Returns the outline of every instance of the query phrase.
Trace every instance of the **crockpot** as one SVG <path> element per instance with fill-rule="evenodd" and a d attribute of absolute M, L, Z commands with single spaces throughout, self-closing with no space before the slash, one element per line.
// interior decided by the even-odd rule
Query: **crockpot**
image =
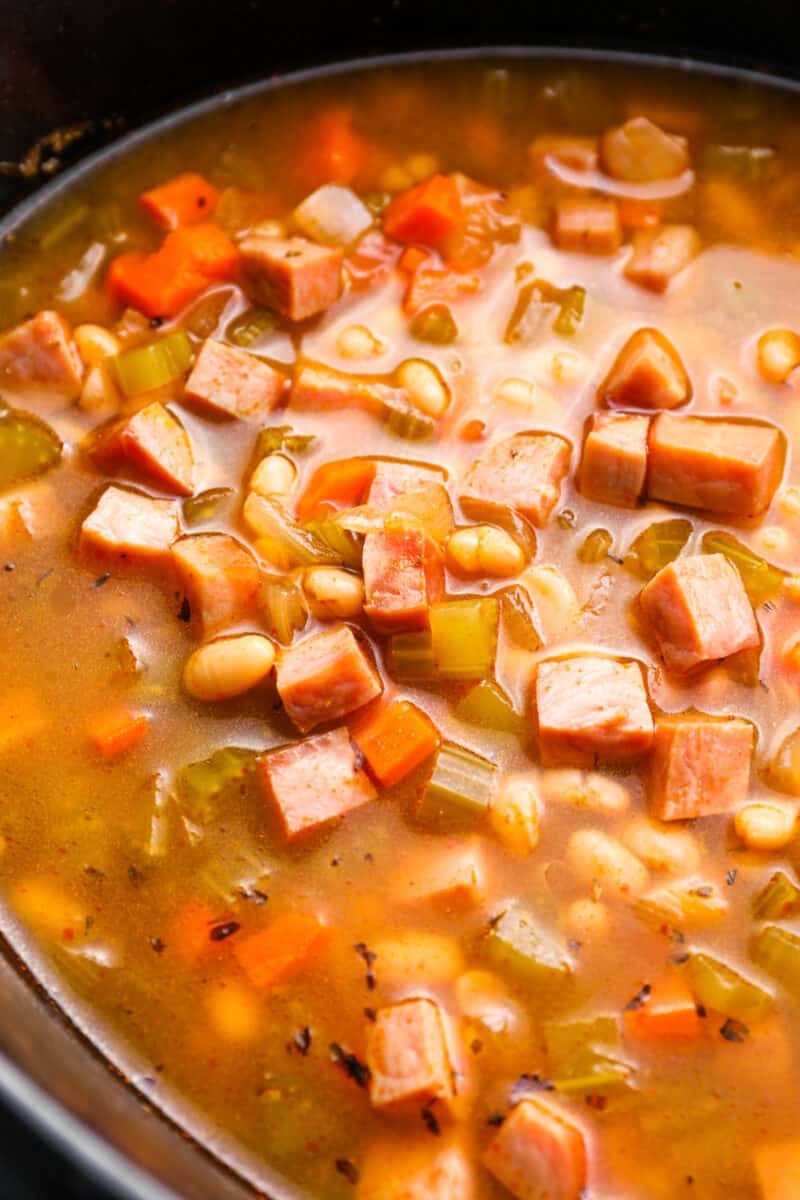
<path fill-rule="evenodd" d="M 221 5 L 181 0 L 0 0 L 0 206 L 6 230 L 53 185 L 46 170 L 20 174 L 14 167 L 31 146 L 54 129 L 87 122 L 83 134 L 61 157 L 60 167 L 80 172 L 94 153 L 113 154 L 119 139 L 152 119 L 170 120 L 185 105 L 261 78 L 278 85 L 285 73 L 338 61 L 423 50 L 518 47 L 551 54 L 620 52 L 682 59 L 693 71 L 699 61 L 787 76 L 797 70 L 792 26 L 800 23 L 787 0 L 740 0 L 738 5 L 709 0 L 702 6 L 682 0 L 492 0 L 491 4 L 448 0 L 339 0 L 334 4 L 307 0 L 302 9 L 270 0 L 227 0 Z M 78 1183 L 74 1195 L 150 1200 L 242 1200 L 262 1195 L 216 1161 L 209 1148 L 187 1138 L 148 1104 L 144 1085 L 134 1089 L 114 1071 L 69 1021 L 54 998 L 38 988 L 9 945 L 0 943 L 0 1146 L 0 1195 L 11 1200 L 10 1164 L 19 1165 L 20 1195 L 39 1198 L 53 1189 L 18 1151 L 32 1146 L 35 1159 L 51 1163 L 47 1179 L 65 1181 L 62 1155 Z M 287 1200 L 292 1193 L 277 1182 L 269 1184 L 270 1200 Z"/>

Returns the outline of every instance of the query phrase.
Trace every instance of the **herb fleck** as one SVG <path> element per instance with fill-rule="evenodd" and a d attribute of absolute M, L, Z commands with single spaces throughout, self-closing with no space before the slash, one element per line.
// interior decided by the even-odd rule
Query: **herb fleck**
<path fill-rule="evenodd" d="M 368 990 L 374 990 L 376 986 L 376 977 L 372 970 L 372 966 L 377 958 L 376 952 L 370 951 L 365 942 L 359 942 L 354 944 L 353 948 L 366 965 L 367 969 L 365 979 Z"/>
<path fill-rule="evenodd" d="M 191 609 L 188 598 L 184 597 L 182 601 L 177 615 L 179 620 L 188 623 L 191 619 Z"/>
<path fill-rule="evenodd" d="M 310 1028 L 304 1026 L 294 1034 L 293 1041 L 294 1047 L 298 1050 L 301 1055 L 305 1056 L 310 1048 L 312 1039 Z"/>
<path fill-rule="evenodd" d="M 432 1106 L 435 1100 L 421 1109 L 421 1116 L 424 1123 L 431 1134 L 438 1137 L 441 1131 L 439 1122 L 434 1112 Z"/>
<path fill-rule="evenodd" d="M 160 937 L 149 937 L 149 943 L 151 947 L 156 953 L 161 954 L 167 946 Z"/>
<path fill-rule="evenodd" d="M 726 877 L 726 882 L 728 886 L 732 886 L 735 883 L 738 873 L 736 868 L 732 868 L 727 872 Z"/>
<path fill-rule="evenodd" d="M 240 924 L 235 921 L 228 921 L 223 923 L 214 925 L 210 930 L 209 935 L 210 939 L 217 942 L 222 941 L 234 934 L 240 929 Z"/>
<path fill-rule="evenodd" d="M 498 1111 L 494 1111 L 487 1119 L 487 1124 L 494 1127 L 498 1127 L 502 1125 L 505 1119 L 504 1114 Z"/>
<path fill-rule="evenodd" d="M 97 577 L 93 582 L 91 586 L 96 589 L 102 587 L 111 577 L 111 573 L 106 571 Z"/>
<path fill-rule="evenodd" d="M 645 984 L 626 1004 L 623 1011 L 635 1011 L 643 1007 L 646 1003 L 651 993 L 651 985 Z"/>
<path fill-rule="evenodd" d="M 336 1170 L 352 1185 L 356 1185 L 359 1180 L 359 1171 L 355 1164 L 349 1158 L 339 1158 L 335 1160 Z"/>
<path fill-rule="evenodd" d="M 522 1073 L 511 1087 L 510 1100 L 512 1106 L 529 1096 L 538 1092 L 554 1090 L 554 1084 L 550 1081 L 537 1074 Z"/>
<path fill-rule="evenodd" d="M 329 1047 L 330 1060 L 342 1068 L 347 1076 L 353 1080 L 359 1087 L 366 1088 L 371 1078 L 371 1073 L 367 1065 L 361 1062 L 355 1054 L 347 1051 L 338 1043 L 332 1042 Z"/>
<path fill-rule="evenodd" d="M 745 1041 L 749 1034 L 749 1029 L 743 1022 L 734 1018 L 728 1018 L 718 1031 L 726 1041 L 737 1043 Z"/>

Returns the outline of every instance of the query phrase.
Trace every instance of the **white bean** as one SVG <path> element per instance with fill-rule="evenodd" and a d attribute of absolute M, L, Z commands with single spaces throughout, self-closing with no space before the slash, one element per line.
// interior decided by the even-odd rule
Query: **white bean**
<path fill-rule="evenodd" d="M 642 862 L 615 838 L 599 830 L 586 828 L 577 831 L 571 835 L 566 848 L 566 862 L 578 880 L 588 885 L 597 885 L 601 890 L 617 895 L 634 897 L 640 894 L 648 885 L 650 875 Z"/>
<path fill-rule="evenodd" d="M 757 346 L 757 363 L 759 372 L 767 382 L 778 384 L 784 383 L 793 370 L 800 362 L 800 336 L 792 330 L 778 328 L 766 332 L 759 339 Z"/>
<path fill-rule="evenodd" d="M 621 837 L 624 845 L 652 870 L 678 874 L 692 873 L 698 869 L 702 858 L 701 848 L 695 836 L 691 831 L 683 829 L 663 829 L 645 817 L 632 819 L 622 830 Z"/>
<path fill-rule="evenodd" d="M 734 823 L 736 834 L 747 848 L 758 851 L 775 851 L 785 847 L 794 839 L 798 814 L 793 806 L 776 802 L 759 802 L 747 804 L 737 812 Z"/>
<path fill-rule="evenodd" d="M 342 568 L 321 566 L 307 568 L 303 577 L 304 592 L 311 612 L 319 620 L 324 621 L 353 619 L 361 614 L 364 601 L 364 587 L 360 577 Z"/>
<path fill-rule="evenodd" d="M 183 679 L 186 690 L 195 698 L 205 701 L 220 701 L 240 695 L 257 685 L 268 675 L 275 661 L 276 653 L 273 643 L 263 635 L 244 634 L 213 641 L 199 647 L 191 654 L 184 668 Z"/>
<path fill-rule="evenodd" d="M 428 415 L 437 419 L 443 415 L 448 406 L 450 398 L 447 387 L 435 367 L 422 359 L 409 359 L 402 363 L 398 369 L 397 376 L 399 384 L 407 391 L 411 402 Z"/>
<path fill-rule="evenodd" d="M 414 182 L 421 182 L 437 173 L 439 169 L 439 160 L 433 153 L 419 152 L 411 155 L 405 160 L 405 168 Z"/>
<path fill-rule="evenodd" d="M 88 412 L 114 411 L 118 410 L 122 403 L 122 398 L 103 363 L 98 363 L 89 368 L 83 382 L 80 396 L 78 402 L 80 408 Z"/>
<path fill-rule="evenodd" d="M 273 453 L 268 455 L 259 462 L 252 475 L 249 482 L 249 489 L 265 497 L 284 497 L 291 494 L 297 479 L 297 471 L 291 460 L 279 453 Z"/>
<path fill-rule="evenodd" d="M 496 578 L 505 578 L 518 574 L 525 564 L 526 557 L 519 543 L 505 530 L 490 525 L 478 525 L 456 530 L 449 539 L 446 552 L 447 564 L 455 572 L 470 575 L 486 575 Z"/>
<path fill-rule="evenodd" d="M 566 911 L 564 920 L 568 932 L 582 944 L 590 944 L 594 942 L 602 942 L 609 935 L 611 922 L 609 910 L 605 904 L 589 897 L 582 897 L 571 902 Z"/>
<path fill-rule="evenodd" d="M 380 342 L 365 325 L 353 324 L 342 329 L 337 339 L 337 349 L 342 356 L 349 359 L 367 359 L 379 353 L 383 348 Z"/>
<path fill-rule="evenodd" d="M 502 780 L 491 801 L 489 815 L 491 826 L 504 846 L 513 854 L 523 857 L 533 852 L 538 845 L 540 833 L 540 802 L 536 775 L 532 772 L 507 774 Z"/>
<path fill-rule="evenodd" d="M 105 359 L 119 353 L 120 343 L 113 333 L 99 325 L 86 323 L 75 327 L 72 336 L 81 358 L 87 367 L 92 367 L 100 363 Z"/>
<path fill-rule="evenodd" d="M 570 583 L 556 566 L 531 566 L 521 575 L 520 580 L 530 595 L 536 610 L 539 630 L 546 645 L 561 640 L 580 619 L 580 610 L 576 595 Z"/>
<path fill-rule="evenodd" d="M 599 772 L 584 771 L 571 768 L 553 768 L 541 772 L 540 779 L 541 790 L 546 799 L 610 816 L 617 816 L 629 809 L 631 798 L 628 789 L 616 780 Z"/>

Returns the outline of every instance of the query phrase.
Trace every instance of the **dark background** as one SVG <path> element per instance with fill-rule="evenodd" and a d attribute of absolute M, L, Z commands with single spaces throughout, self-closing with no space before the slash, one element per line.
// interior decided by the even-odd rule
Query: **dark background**
<path fill-rule="evenodd" d="M 0 0 L 0 211 L 36 186 L 2 175 L 2 160 L 14 161 L 51 129 L 84 119 L 122 118 L 113 128 L 131 128 L 150 117 L 219 88 L 300 65 L 398 50 L 463 45 L 569 45 L 681 54 L 727 63 L 797 72 L 796 49 L 800 20 L 793 0 L 667 0 L 420 0 L 305 0 L 302 4 L 268 0 L 61 0 Z M 95 1187 L 0 1107 L 0 1200 L 111 1200 L 106 1192 Z M 67 160 L 113 136 L 108 129 L 98 128 Z"/>

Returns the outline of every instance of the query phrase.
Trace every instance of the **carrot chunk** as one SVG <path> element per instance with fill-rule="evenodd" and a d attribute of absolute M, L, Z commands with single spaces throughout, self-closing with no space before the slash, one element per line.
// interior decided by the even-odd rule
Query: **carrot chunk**
<path fill-rule="evenodd" d="M 240 966 L 253 985 L 260 989 L 267 989 L 292 977 L 309 965 L 321 950 L 327 937 L 327 930 L 316 916 L 295 912 L 287 912 L 278 917 L 264 929 L 233 942 L 233 953 Z"/>
<path fill-rule="evenodd" d="M 384 216 L 383 227 L 386 234 L 397 241 L 435 246 L 455 230 L 462 217 L 462 205 L 458 188 L 454 180 L 448 176 L 437 175 L 396 197 L 388 207 Z"/>
<path fill-rule="evenodd" d="M 368 144 L 353 130 L 352 113 L 346 108 L 336 107 L 322 112 L 308 130 L 295 162 L 293 172 L 299 186 L 310 191 L 328 182 L 351 183 L 363 166 L 369 152 Z"/>
<path fill-rule="evenodd" d="M 214 922 L 214 915 L 210 909 L 202 900 L 195 898 L 186 902 L 170 921 L 165 937 L 166 947 L 187 965 L 194 965 L 213 944 L 210 937 L 210 931 Z"/>
<path fill-rule="evenodd" d="M 297 516 L 300 521 L 306 521 L 329 511 L 358 505 L 362 500 L 375 475 L 375 461 L 368 458 L 350 458 L 337 460 L 324 464 L 315 471 L 297 504 Z"/>
<path fill-rule="evenodd" d="M 123 706 L 97 715 L 93 720 L 90 727 L 90 739 L 97 752 L 107 760 L 115 759 L 135 747 L 147 735 L 150 719 L 146 714 L 136 714 Z"/>
<path fill-rule="evenodd" d="M 684 979 L 675 972 L 665 976 L 654 985 L 641 1005 L 628 1008 L 624 1014 L 625 1026 L 629 1033 L 644 1040 L 658 1042 L 664 1039 L 679 1039 L 696 1037 L 700 1029 L 700 1020 L 693 995 Z"/>
<path fill-rule="evenodd" d="M 403 251 L 398 260 L 398 266 L 400 270 L 409 274 L 413 274 L 423 263 L 427 262 L 430 257 L 429 252 L 421 247 L 413 245 L 409 245 Z"/>
<path fill-rule="evenodd" d="M 165 183 L 143 193 L 140 198 L 140 203 L 145 212 L 156 220 L 160 225 L 169 230 L 207 220 L 214 214 L 218 200 L 218 191 L 200 175 L 195 173 L 181 173 Z"/>
<path fill-rule="evenodd" d="M 393 786 L 428 758 L 440 744 L 439 733 L 430 718 L 410 701 L 398 700 L 378 710 L 354 728 L 353 736 L 372 773 L 383 787 Z"/>
<path fill-rule="evenodd" d="M 128 252 L 114 259 L 110 267 L 107 280 L 109 292 L 114 300 L 131 305 L 150 317 L 172 317 L 194 299 L 214 280 L 231 278 L 238 263 L 238 250 L 224 232 L 212 224 L 200 224 L 186 228 L 178 228 L 168 234 L 158 251 L 148 255 L 140 252 Z"/>

